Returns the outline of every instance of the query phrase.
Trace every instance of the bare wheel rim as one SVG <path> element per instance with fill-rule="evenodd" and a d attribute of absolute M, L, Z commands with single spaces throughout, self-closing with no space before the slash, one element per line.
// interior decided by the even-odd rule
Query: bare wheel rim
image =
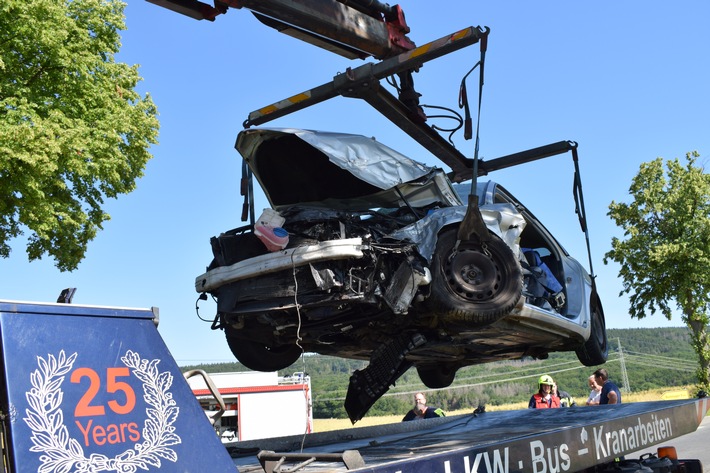
<path fill-rule="evenodd" d="M 484 248 L 468 247 L 460 247 L 457 251 L 450 253 L 446 259 L 443 270 L 450 288 L 460 297 L 471 302 L 483 302 L 493 299 L 502 289 L 503 272 L 491 253 L 487 252 Z"/>

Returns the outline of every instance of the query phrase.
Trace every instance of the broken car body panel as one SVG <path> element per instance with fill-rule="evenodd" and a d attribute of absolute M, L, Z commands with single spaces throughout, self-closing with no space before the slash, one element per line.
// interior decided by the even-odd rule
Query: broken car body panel
<path fill-rule="evenodd" d="M 410 159 L 373 139 L 359 135 L 291 129 L 252 129 L 241 131 L 235 147 L 248 163 L 271 205 L 277 211 L 296 205 L 307 207 L 321 207 L 339 210 L 367 210 L 375 207 L 396 208 L 402 205 L 402 198 L 415 207 L 422 207 L 433 202 L 442 201 L 449 205 L 461 205 L 457 195 L 441 169 L 430 167 Z"/>

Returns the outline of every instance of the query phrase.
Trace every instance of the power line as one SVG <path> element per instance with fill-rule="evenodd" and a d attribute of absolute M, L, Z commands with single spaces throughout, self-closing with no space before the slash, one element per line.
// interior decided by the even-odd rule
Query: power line
<path fill-rule="evenodd" d="M 508 373 L 493 373 L 464 378 L 457 380 L 495 378 L 474 383 L 456 384 L 445 388 L 427 389 L 428 392 L 441 391 L 450 391 L 494 384 L 502 384 L 517 381 L 536 378 L 543 372 L 550 374 L 589 368 L 576 361 L 569 361 L 550 364 L 535 364 L 535 366 L 526 366 Z M 687 372 L 693 372 L 696 367 L 685 360 L 672 358 L 668 359 L 677 363 L 682 363 L 686 366 L 662 364 L 657 362 L 645 363 L 638 358 L 652 357 L 656 355 L 642 354 L 625 357 L 623 349 L 619 351 L 619 356 L 607 359 L 607 363 L 624 363 L 622 370 L 622 381 L 627 362 L 635 365 Z M 413 389 L 402 391 L 393 391 L 386 393 L 381 397 L 403 396 L 415 394 L 421 390 L 420 384 L 409 384 L 400 387 Z M 345 396 L 316 399 L 312 402 L 343 401 Z M 631 393 L 627 373 L 626 383 L 621 385 Z M 572 367 L 554 370 L 548 368 L 570 365 L 575 363 Z M 521 374 L 535 369 L 535 374 Z M 518 376 L 507 377 L 517 372 Z"/>
<path fill-rule="evenodd" d="M 495 384 L 502 384 L 536 378 L 542 373 L 552 374 L 589 368 L 576 361 L 563 361 L 547 364 L 542 360 L 541 362 L 530 362 L 512 371 L 500 373 L 489 373 L 457 379 L 456 381 L 475 380 L 480 380 L 479 382 L 453 385 L 443 388 L 427 389 L 428 392 L 443 391 L 451 391 Z M 622 388 L 627 392 L 631 392 L 626 366 L 627 362 L 634 365 L 687 372 L 694 372 L 695 364 L 684 359 L 642 353 L 623 349 L 618 337 L 618 356 L 608 358 L 607 363 L 620 363 L 620 368 L 622 380 Z M 415 394 L 421 390 L 420 384 L 399 385 L 399 388 L 411 388 L 404 391 L 390 391 L 381 397 L 403 396 Z M 337 397 L 314 399 L 312 402 L 343 401 L 345 397 L 336 395 Z M 549 368 L 560 367 L 574 365 L 570 367 L 553 370 Z M 536 371 L 532 374 L 522 374 L 531 371 Z M 335 393 L 344 391 L 346 390 L 336 390 Z M 517 376 L 508 377 L 512 374 L 517 374 Z"/>
<path fill-rule="evenodd" d="M 693 361 L 690 361 L 683 359 L 658 355 L 646 354 L 629 350 L 625 350 L 626 353 L 635 356 L 662 361 L 666 361 L 670 363 L 682 364 L 694 366 L 697 364 Z"/>
<path fill-rule="evenodd" d="M 655 368 L 662 369 L 677 371 L 681 371 L 691 373 L 695 371 L 695 368 L 686 367 L 668 366 L 669 365 L 664 366 L 660 366 L 651 362 L 634 361 L 635 366 L 636 365 Z"/>
<path fill-rule="evenodd" d="M 634 355 L 627 357 L 627 362 L 632 363 L 637 363 L 642 364 L 644 363 L 661 368 L 672 369 L 688 369 L 692 370 L 696 368 L 696 365 L 691 363 L 675 363 L 668 361 L 662 361 L 656 360 Z"/>
<path fill-rule="evenodd" d="M 487 382 L 483 381 L 468 385 L 457 384 L 445 388 L 433 389 L 427 388 L 427 391 L 444 390 L 468 386 L 475 386 L 486 385 L 505 382 L 520 379 L 534 378 L 540 376 L 542 372 L 549 373 L 554 373 L 584 368 L 577 360 L 571 360 L 547 364 L 543 361 L 531 361 L 527 362 L 525 367 L 515 368 L 511 371 L 492 373 L 486 373 L 474 376 L 460 377 L 455 378 L 457 383 L 468 380 L 482 380 L 488 378 L 495 378 Z M 421 382 L 416 383 L 402 384 L 398 384 L 396 388 L 383 396 L 401 395 L 412 394 L 421 391 Z M 573 365 L 570 369 L 550 371 L 550 368 Z M 332 390 L 331 393 L 346 392 L 347 389 Z M 534 373 L 527 376 L 521 374 L 529 371 L 534 371 Z M 512 378 L 507 378 L 514 373 L 519 376 Z M 404 391 L 396 391 L 396 389 L 406 389 Z M 330 398 L 326 400 L 334 400 Z"/>
<path fill-rule="evenodd" d="M 626 392 L 631 392 L 631 390 L 625 363 L 624 354 L 622 348 L 621 343 L 619 338 L 617 338 L 620 364 L 622 380 L 622 390 Z"/>
<path fill-rule="evenodd" d="M 549 374 L 554 374 L 562 372 L 582 369 L 586 369 L 586 367 L 580 364 L 577 366 L 569 368 L 549 371 L 550 370 L 539 370 L 538 373 L 494 380 L 484 381 L 477 383 L 459 385 L 459 384 L 450 386 L 445 388 L 427 389 L 427 392 L 446 391 L 453 391 L 459 389 L 466 389 L 474 387 L 495 384 L 507 383 L 520 380 L 535 378 L 539 377 L 542 372 Z M 388 392 L 381 397 L 401 396 L 414 394 L 420 390 L 414 390 L 412 391 L 408 391 Z M 314 402 L 339 401 L 343 401 L 346 397 L 332 397 L 334 398 L 318 399 L 314 399 Z"/>

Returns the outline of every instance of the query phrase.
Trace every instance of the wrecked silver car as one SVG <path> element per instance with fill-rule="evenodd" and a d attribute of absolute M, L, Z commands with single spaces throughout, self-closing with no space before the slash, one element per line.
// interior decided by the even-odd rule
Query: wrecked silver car
<path fill-rule="evenodd" d="M 554 351 L 575 351 L 583 365 L 594 366 L 605 362 L 607 349 L 604 314 L 592 277 L 577 260 L 573 259 L 534 216 L 504 188 L 491 181 L 479 182 L 475 193 L 484 229 L 476 238 L 462 238 L 459 228 L 466 215 L 471 184 L 453 184 L 441 169 L 420 164 L 368 137 L 290 129 L 249 129 L 241 132 L 235 145 L 272 206 L 252 223 L 212 238 L 213 262 L 194 282 L 197 293 L 214 295 L 218 306 L 213 328 L 223 329 L 232 352 L 241 363 L 252 370 L 270 371 L 288 367 L 306 352 L 370 361 L 368 367 L 353 374 L 345 406 L 354 423 L 412 365 L 429 388 L 449 387 L 459 368 L 474 364 L 526 357 L 544 358 Z"/>

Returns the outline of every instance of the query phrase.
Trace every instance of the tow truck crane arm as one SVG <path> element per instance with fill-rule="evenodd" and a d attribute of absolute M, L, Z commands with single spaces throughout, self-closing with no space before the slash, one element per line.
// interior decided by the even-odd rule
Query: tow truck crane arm
<path fill-rule="evenodd" d="M 419 107 L 417 96 L 410 81 L 408 90 L 403 82 L 399 98 L 395 97 L 380 84 L 380 80 L 396 74 L 407 77 L 426 62 L 479 42 L 484 43 L 490 30 L 486 28 L 469 27 L 454 33 L 423 45 L 415 49 L 377 63 L 367 63 L 356 68 L 348 68 L 345 73 L 337 75 L 329 82 L 251 112 L 243 124 L 245 128 L 260 125 L 335 97 L 340 96 L 362 99 L 400 128 L 452 169 L 454 180 L 461 181 L 472 177 L 472 160 L 466 157 L 432 128 L 424 123 L 426 119 Z M 405 100 L 402 96 L 415 96 L 414 100 Z"/>
<path fill-rule="evenodd" d="M 263 23 L 283 33 L 348 58 L 352 59 L 372 56 L 378 59 L 388 58 L 414 48 L 414 43 L 406 36 L 409 32 L 403 12 L 399 5 L 390 6 L 375 0 L 267 0 L 215 0 L 213 6 L 198 0 L 146 0 L 152 3 L 198 20 L 205 20 L 213 21 L 218 15 L 226 13 L 229 8 L 248 9 Z"/>
<path fill-rule="evenodd" d="M 244 123 L 245 128 L 262 124 L 337 96 L 361 98 L 450 167 L 454 181 L 469 179 L 474 175 L 474 160 L 466 157 L 434 129 L 425 123 L 427 118 L 419 103 L 419 95 L 414 88 L 413 73 L 426 62 L 473 44 L 480 43 L 482 55 L 487 48 L 488 28 L 470 27 L 418 47 L 405 36 L 410 30 L 406 23 L 402 9 L 397 5 L 391 7 L 376 0 L 215 0 L 214 6 L 195 0 L 146 0 L 155 4 L 199 20 L 214 20 L 216 16 L 226 13 L 229 8 L 246 8 L 265 24 L 285 33 L 349 58 L 373 56 L 381 61 L 347 69 L 346 74 L 339 74 L 330 82 L 252 112 Z M 400 81 L 399 97 L 395 97 L 380 84 L 380 80 L 397 75 Z"/>

